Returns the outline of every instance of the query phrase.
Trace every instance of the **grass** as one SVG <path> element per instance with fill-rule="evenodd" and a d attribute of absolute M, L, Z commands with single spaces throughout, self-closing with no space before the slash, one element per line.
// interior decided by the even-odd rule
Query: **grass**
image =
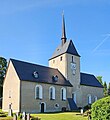
<path fill-rule="evenodd" d="M 0 117 L 0 120 L 13 120 L 13 118 L 11 117 Z"/>
<path fill-rule="evenodd" d="M 34 118 L 39 117 L 37 118 L 41 118 L 41 120 L 87 120 L 87 117 L 85 117 L 81 116 L 78 112 L 65 112 L 63 113 L 52 113 L 38 114 L 32 114 L 30 115 Z M 13 118 L 11 117 L 0 117 L 0 120 L 13 120 Z M 1 109 L 0 112 L 2 112 Z"/>
<path fill-rule="evenodd" d="M 82 117 L 84 116 L 79 115 L 79 113 L 73 112 L 66 112 L 64 113 L 55 113 L 51 114 L 53 113 L 49 114 L 48 113 L 46 114 L 32 114 L 33 117 L 37 117 L 42 119 L 40 120 L 87 120 L 87 117 Z"/>

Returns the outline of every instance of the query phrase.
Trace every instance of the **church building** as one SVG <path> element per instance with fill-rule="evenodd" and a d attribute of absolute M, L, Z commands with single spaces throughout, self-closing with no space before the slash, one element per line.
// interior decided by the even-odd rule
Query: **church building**
<path fill-rule="evenodd" d="M 49 60 L 49 67 L 44 66 L 23 61 L 12 59 L 9 60 L 9 62 L 7 72 L 4 80 L 3 87 L 3 103 L 2 107 L 3 111 L 8 111 L 10 106 L 10 108 L 14 111 L 12 112 L 21 112 L 26 111 L 24 112 L 34 113 L 53 112 L 65 110 L 77 110 L 77 109 L 85 106 L 91 104 L 97 100 L 103 97 L 103 87 L 98 81 L 94 75 L 80 72 L 80 56 L 76 49 L 72 40 L 67 40 L 66 36 L 65 25 L 64 15 L 63 14 L 62 21 L 62 31 L 61 44 L 58 46 Z"/>

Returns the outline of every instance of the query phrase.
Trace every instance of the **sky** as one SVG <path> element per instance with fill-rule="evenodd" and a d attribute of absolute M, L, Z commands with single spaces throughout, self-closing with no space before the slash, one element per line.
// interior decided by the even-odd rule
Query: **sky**
<path fill-rule="evenodd" d="M 103 81 L 110 82 L 110 0 L 1 0 L 0 3 L 0 56 L 5 58 L 8 60 L 11 58 L 38 64 L 48 66 L 48 60 L 52 55 L 57 46 L 61 44 L 62 24 L 62 12 L 64 11 L 65 20 L 66 26 L 66 34 L 68 40 L 72 39 L 75 46 L 77 50 L 81 57 L 80 60 L 81 72 L 93 74 L 96 76 L 102 76 Z"/>

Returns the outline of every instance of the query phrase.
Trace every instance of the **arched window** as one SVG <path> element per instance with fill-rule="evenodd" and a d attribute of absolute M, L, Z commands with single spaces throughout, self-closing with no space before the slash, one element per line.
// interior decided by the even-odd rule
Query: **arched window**
<path fill-rule="evenodd" d="M 40 85 L 36 85 L 35 90 L 35 98 L 38 99 L 42 99 L 42 86 Z"/>
<path fill-rule="evenodd" d="M 88 97 L 88 104 L 91 104 L 91 95 L 90 94 L 86 97 Z"/>
<path fill-rule="evenodd" d="M 36 90 L 36 98 L 39 98 L 39 89 L 40 89 L 37 85 Z"/>
<path fill-rule="evenodd" d="M 49 96 L 50 100 L 54 100 L 55 98 L 55 87 L 51 86 L 49 89 Z"/>
<path fill-rule="evenodd" d="M 97 101 L 97 96 L 94 96 L 94 101 Z"/>
<path fill-rule="evenodd" d="M 61 98 L 62 100 L 66 100 L 66 89 L 65 88 L 61 88 Z"/>

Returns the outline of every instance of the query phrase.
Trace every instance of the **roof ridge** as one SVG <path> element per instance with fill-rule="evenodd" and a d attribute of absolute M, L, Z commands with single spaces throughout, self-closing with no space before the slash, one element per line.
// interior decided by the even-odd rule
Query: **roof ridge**
<path fill-rule="evenodd" d="M 85 74 L 94 76 L 94 74 L 90 73 L 79 72 L 81 73 L 79 74 Z"/>
<path fill-rule="evenodd" d="M 12 60 L 16 61 L 28 64 L 35 65 L 42 67 L 45 67 L 46 68 L 58 70 L 57 68 L 54 68 L 46 66 L 33 63 L 32 63 L 25 61 L 14 59 L 10 58 L 11 61 L 14 61 Z"/>

